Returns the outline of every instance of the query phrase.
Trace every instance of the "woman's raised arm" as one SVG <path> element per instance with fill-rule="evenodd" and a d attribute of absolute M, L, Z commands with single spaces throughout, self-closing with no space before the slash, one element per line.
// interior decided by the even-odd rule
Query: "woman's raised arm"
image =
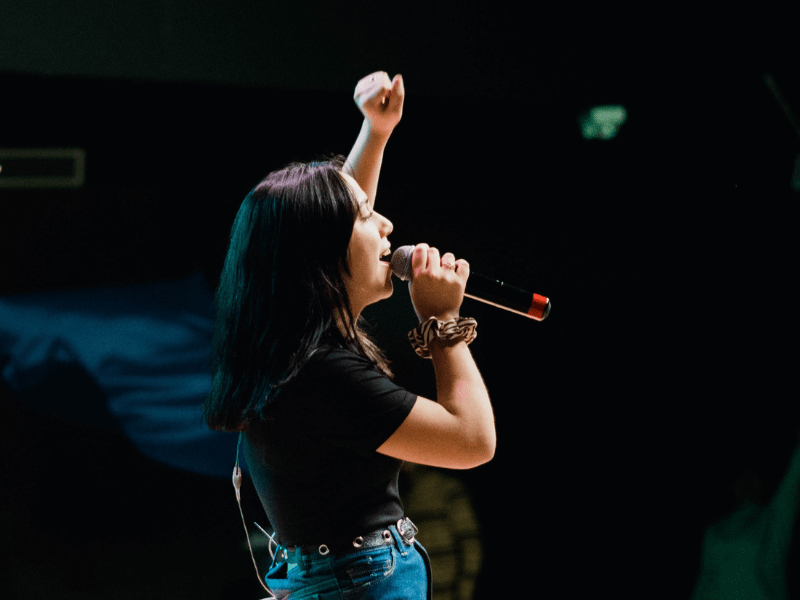
<path fill-rule="evenodd" d="M 374 204 L 385 146 L 392 132 L 401 119 L 405 93 L 402 77 L 397 74 L 392 81 L 386 72 L 376 72 L 360 80 L 355 89 L 354 100 L 365 118 L 361 130 L 355 143 L 347 158 L 343 170 L 354 178 L 366 193 L 372 207 Z"/>

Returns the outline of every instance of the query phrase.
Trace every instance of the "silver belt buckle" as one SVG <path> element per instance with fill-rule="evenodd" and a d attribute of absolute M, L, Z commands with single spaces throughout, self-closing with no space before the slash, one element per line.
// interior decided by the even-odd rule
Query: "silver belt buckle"
<path fill-rule="evenodd" d="M 397 530 L 404 542 L 409 546 L 414 545 L 415 537 L 419 530 L 409 518 L 402 518 L 397 523 Z"/>

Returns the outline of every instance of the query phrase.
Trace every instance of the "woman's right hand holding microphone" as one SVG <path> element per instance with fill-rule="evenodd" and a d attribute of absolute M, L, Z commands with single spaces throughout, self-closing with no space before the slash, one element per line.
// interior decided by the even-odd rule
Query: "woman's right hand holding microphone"
<path fill-rule="evenodd" d="M 420 322 L 434 316 L 441 321 L 447 321 L 458 317 L 470 271 L 468 262 L 462 259 L 456 260 L 453 254 L 448 252 L 441 256 L 438 250 L 423 243 L 416 245 L 412 254 L 412 263 L 413 278 L 409 284 L 412 302 Z"/>

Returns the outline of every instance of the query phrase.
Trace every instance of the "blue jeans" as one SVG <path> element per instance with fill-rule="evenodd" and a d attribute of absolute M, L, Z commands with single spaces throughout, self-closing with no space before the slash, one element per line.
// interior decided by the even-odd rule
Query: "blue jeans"
<path fill-rule="evenodd" d="M 297 563 L 274 559 L 265 579 L 265 583 L 279 600 L 424 600 L 432 598 L 432 583 L 429 558 L 424 548 L 416 541 L 410 546 L 400 537 L 395 526 L 389 528 L 395 543 L 337 555 L 302 555 Z"/>

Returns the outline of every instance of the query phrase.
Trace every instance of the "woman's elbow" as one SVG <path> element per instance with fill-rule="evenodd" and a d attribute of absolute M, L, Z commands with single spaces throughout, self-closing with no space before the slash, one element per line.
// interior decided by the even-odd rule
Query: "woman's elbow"
<path fill-rule="evenodd" d="M 496 449 L 496 436 L 494 433 L 491 437 L 485 444 L 483 448 L 483 461 L 479 464 L 485 464 L 489 462 L 494 458 Z"/>
<path fill-rule="evenodd" d="M 465 464 L 462 468 L 467 469 L 474 468 L 485 464 L 491 461 L 494 457 L 496 449 L 496 436 L 493 431 L 492 433 L 479 440 L 474 441 L 470 446 L 469 456 L 465 462 Z"/>

